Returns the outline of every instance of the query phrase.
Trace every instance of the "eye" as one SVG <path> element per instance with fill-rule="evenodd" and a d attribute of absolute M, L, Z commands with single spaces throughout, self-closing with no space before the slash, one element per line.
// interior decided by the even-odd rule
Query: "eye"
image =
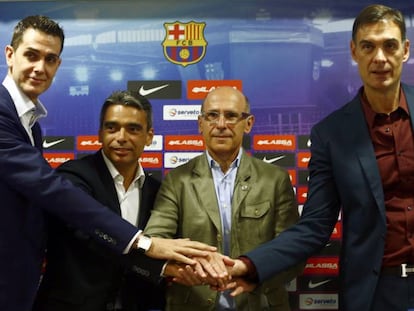
<path fill-rule="evenodd" d="M 29 51 L 28 51 L 24 54 L 29 61 L 35 61 L 38 57 L 36 53 Z"/>
<path fill-rule="evenodd" d="M 139 125 L 132 125 L 128 126 L 128 131 L 132 133 L 141 133 L 143 131 L 143 127 Z"/>
<path fill-rule="evenodd" d="M 385 49 L 389 51 L 393 51 L 398 49 L 398 45 L 397 43 L 393 41 L 388 41 L 390 42 L 386 42 L 385 45 Z"/>
<path fill-rule="evenodd" d="M 206 119 L 210 121 L 215 120 L 217 120 L 218 119 L 220 114 L 218 112 L 214 111 L 209 111 L 204 114 Z"/>
<path fill-rule="evenodd" d="M 361 44 L 361 49 L 364 51 L 371 51 L 373 49 L 373 45 L 369 43 L 365 43 Z"/>
<path fill-rule="evenodd" d="M 50 55 L 46 57 L 46 62 L 50 64 L 56 64 L 58 61 L 59 59 L 60 58 L 55 55 Z"/>
<path fill-rule="evenodd" d="M 230 112 L 225 112 L 224 115 L 225 119 L 229 121 L 237 121 L 239 119 L 240 115 L 238 113 L 229 111 Z"/>
<path fill-rule="evenodd" d="M 114 123 L 105 123 L 104 126 L 104 130 L 110 133 L 112 133 L 116 131 L 117 131 L 117 127 L 116 126 Z"/>

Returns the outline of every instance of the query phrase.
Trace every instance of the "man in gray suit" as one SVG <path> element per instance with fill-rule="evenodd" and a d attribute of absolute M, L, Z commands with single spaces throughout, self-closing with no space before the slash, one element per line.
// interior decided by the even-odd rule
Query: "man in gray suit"
<path fill-rule="evenodd" d="M 250 133 L 254 122 L 247 99 L 242 93 L 232 87 L 221 87 L 209 93 L 202 106 L 198 122 L 199 132 L 203 135 L 207 149 L 204 154 L 169 172 L 162 184 L 156 199 L 155 205 L 145 231 L 149 235 L 167 238 L 184 237 L 217 246 L 220 252 L 234 258 L 273 238 L 297 221 L 298 211 L 294 193 L 288 173 L 279 167 L 248 156 L 242 148 L 243 135 Z M 253 294 L 245 294 L 235 299 L 229 296 L 227 292 L 220 293 L 212 290 L 207 286 L 199 286 L 187 287 L 176 283 L 167 289 L 167 310 L 175 311 L 198 310 L 289 310 L 288 295 L 283 285 L 300 273 L 303 265 L 299 265 L 266 282 Z"/>

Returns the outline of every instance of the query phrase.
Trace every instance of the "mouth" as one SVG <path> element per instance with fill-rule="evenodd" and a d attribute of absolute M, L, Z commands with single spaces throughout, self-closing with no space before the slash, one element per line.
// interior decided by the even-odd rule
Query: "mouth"
<path fill-rule="evenodd" d="M 128 148 L 112 148 L 112 149 L 115 153 L 119 155 L 123 155 L 129 153 L 131 150 Z"/>
<path fill-rule="evenodd" d="M 47 79 L 42 79 L 34 77 L 29 77 L 29 80 L 36 84 L 40 84 L 45 82 L 46 80 Z"/>
<path fill-rule="evenodd" d="M 390 71 L 390 70 L 372 70 L 371 73 L 377 75 L 386 75 L 391 72 Z"/>

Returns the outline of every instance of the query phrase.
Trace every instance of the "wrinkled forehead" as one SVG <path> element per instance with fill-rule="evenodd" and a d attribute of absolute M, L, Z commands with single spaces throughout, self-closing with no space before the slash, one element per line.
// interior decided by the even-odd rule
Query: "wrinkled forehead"
<path fill-rule="evenodd" d="M 389 37 L 389 39 L 395 39 L 401 41 L 402 37 L 401 31 L 399 27 L 394 21 L 385 19 L 381 19 L 380 21 L 372 23 L 367 23 L 362 25 L 357 29 L 356 36 L 356 40 L 357 42 L 362 39 L 365 39 L 370 36 L 375 37 Z"/>

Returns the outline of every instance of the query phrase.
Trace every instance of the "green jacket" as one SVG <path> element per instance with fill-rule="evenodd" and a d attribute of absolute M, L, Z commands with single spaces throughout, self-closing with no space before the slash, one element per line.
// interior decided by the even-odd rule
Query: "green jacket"
<path fill-rule="evenodd" d="M 230 256 L 234 258 L 253 249 L 264 242 L 271 240 L 298 220 L 298 210 L 293 189 L 287 172 L 279 167 L 249 156 L 243 151 L 236 178 L 232 206 L 231 250 Z M 208 163 L 207 157 L 205 153 L 172 170 L 166 176 L 158 193 L 150 219 L 145 230 L 147 234 L 167 238 L 184 237 L 216 246 L 222 252 L 222 228 L 212 175 Z M 290 310 L 288 296 L 284 286 L 289 281 L 302 272 L 303 265 L 299 265 L 284 272 L 264 283 L 253 292 L 240 295 L 236 299 L 237 311 L 266 310 Z M 218 299 L 218 293 L 207 286 L 198 286 L 188 287 L 177 284 L 173 284 L 167 291 L 167 311 L 184 311 L 189 310 L 206 311 L 214 310 Z"/>

